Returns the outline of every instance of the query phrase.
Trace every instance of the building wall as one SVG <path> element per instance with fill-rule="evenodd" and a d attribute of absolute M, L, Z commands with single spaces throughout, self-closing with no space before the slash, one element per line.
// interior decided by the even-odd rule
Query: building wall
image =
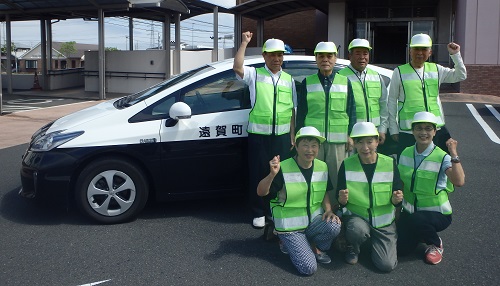
<path fill-rule="evenodd" d="M 460 92 L 464 93 L 479 94 L 492 95 L 500 97 L 500 65 L 479 65 L 476 64 L 472 65 L 466 65 L 467 71 L 467 79 L 460 84 Z"/>
<path fill-rule="evenodd" d="M 295 53 L 306 54 L 312 54 L 314 48 L 318 41 L 327 41 L 327 25 L 320 26 L 317 17 L 321 17 L 325 18 L 324 14 L 313 9 L 308 11 L 297 12 L 264 22 L 264 28 L 263 37 L 264 41 L 270 38 L 277 38 L 282 40 L 287 44 L 291 46 Z M 257 21 L 249 18 L 242 18 L 242 31 L 249 31 L 255 33 L 248 47 L 256 47 L 257 43 L 255 35 L 257 32 Z"/>
<path fill-rule="evenodd" d="M 168 69 L 167 64 L 167 52 L 170 52 L 171 60 L 170 73 L 173 74 L 173 65 L 176 55 L 172 50 L 168 51 L 160 50 L 140 50 L 136 51 L 106 51 L 106 91 L 117 93 L 134 93 L 143 90 L 163 81 Z M 181 73 L 204 65 L 212 62 L 212 50 L 200 51 L 185 51 L 180 51 Z M 97 72 L 99 68 L 99 60 L 97 51 L 89 51 L 85 53 L 85 70 L 87 75 L 85 77 L 85 91 L 98 91 L 99 89 Z M 223 50 L 218 50 L 218 56 L 220 60 L 232 57 L 234 48 Z"/>
<path fill-rule="evenodd" d="M 498 75 L 500 74 L 500 1 L 496 0 L 457 0 L 456 19 L 456 37 L 457 41 L 461 46 L 461 52 L 467 69 L 468 77 L 465 81 L 460 84 L 460 91 L 466 93 L 486 94 L 500 96 L 500 79 Z"/>

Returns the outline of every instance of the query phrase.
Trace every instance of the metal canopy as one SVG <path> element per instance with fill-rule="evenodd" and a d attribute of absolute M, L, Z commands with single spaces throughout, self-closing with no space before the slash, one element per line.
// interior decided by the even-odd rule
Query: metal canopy
<path fill-rule="evenodd" d="M 25 21 L 30 20 L 53 19 L 61 20 L 82 18 L 91 19 L 99 18 L 98 10 L 101 9 L 105 12 L 105 17 L 124 16 L 164 22 L 166 14 L 173 17 L 173 13 L 181 13 L 181 20 L 207 13 L 212 13 L 214 8 L 218 7 L 219 12 L 228 13 L 232 11 L 209 3 L 198 0 L 73 0 L 69 1 L 55 0 L 0 0 L 0 21 L 5 21 L 8 14 L 11 21 Z"/>
<path fill-rule="evenodd" d="M 328 15 L 328 9 L 329 1 L 323 0 L 252 0 L 254 1 L 249 1 L 231 8 L 229 9 L 235 14 L 239 14 L 245 17 L 256 19 L 270 20 L 276 18 L 289 14 L 314 8 Z"/>

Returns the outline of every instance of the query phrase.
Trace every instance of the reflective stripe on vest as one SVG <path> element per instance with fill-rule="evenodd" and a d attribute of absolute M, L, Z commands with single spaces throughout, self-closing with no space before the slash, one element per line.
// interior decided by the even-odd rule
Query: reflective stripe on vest
<path fill-rule="evenodd" d="M 364 87 L 360 79 L 350 67 L 345 67 L 338 73 L 347 76 L 351 83 L 354 95 L 356 108 L 356 114 L 357 122 L 372 122 L 376 126 L 380 126 L 380 106 L 379 101 L 382 95 L 382 88 L 379 74 L 367 67 L 364 82 Z"/>
<path fill-rule="evenodd" d="M 302 230 L 306 228 L 315 216 L 322 214 L 323 210 L 321 206 L 326 192 L 328 176 L 328 169 L 325 162 L 315 159 L 313 165 L 313 170 L 310 187 L 308 185 L 297 164 L 293 158 L 289 158 L 280 164 L 285 184 L 284 189 L 286 193 L 286 201 L 280 201 L 278 196 L 270 202 L 273 220 L 277 231 L 291 231 Z"/>
<path fill-rule="evenodd" d="M 441 117 L 441 109 L 438 104 L 439 86 L 439 79 L 437 64 L 425 62 L 424 65 L 424 84 L 425 88 L 422 87 L 422 82 L 419 76 L 412 66 L 409 63 L 398 67 L 405 96 L 404 102 L 398 102 L 399 112 L 398 120 L 400 129 L 407 131 L 411 130 L 411 124 L 414 114 L 420 111 L 427 111 L 433 113 L 437 118 L 439 127 L 443 126 L 444 124 Z"/>
<path fill-rule="evenodd" d="M 292 77 L 288 74 L 282 71 L 276 86 L 274 86 L 272 77 L 265 68 L 256 68 L 256 94 L 255 103 L 249 115 L 249 121 L 247 131 L 249 133 L 268 135 L 273 134 L 273 122 L 274 124 L 274 135 L 280 135 L 285 134 L 290 132 L 290 123 L 292 115 L 293 106 L 292 91 L 293 93 Z"/>
<path fill-rule="evenodd" d="M 409 213 L 413 213 L 416 207 L 416 211 L 435 211 L 447 215 L 452 213 L 452 209 L 448 199 L 448 193 L 454 190 L 452 183 L 447 179 L 447 184 L 446 188 L 441 190 L 437 189 L 437 185 L 442 163 L 447 153 L 437 147 L 423 160 L 419 166 L 415 170 L 414 146 L 410 146 L 403 151 L 400 157 L 398 167 L 404 186 L 404 190 L 403 209 Z"/>
<path fill-rule="evenodd" d="M 350 214 L 354 214 L 363 218 L 375 228 L 383 227 L 389 225 L 394 222 L 395 216 L 394 207 L 391 200 L 392 196 L 392 190 L 394 175 L 394 164 L 392 158 L 378 153 L 378 156 L 372 182 L 369 183 L 360 161 L 358 154 L 355 154 L 344 160 L 346 183 L 347 189 L 349 189 L 349 198 L 347 206 L 343 209 L 347 209 Z"/>
<path fill-rule="evenodd" d="M 328 101 L 323 87 L 317 74 L 306 77 L 307 99 L 308 112 L 305 118 L 305 126 L 312 126 L 319 130 L 322 136 L 326 137 L 328 142 L 339 143 L 343 143 L 347 142 L 347 138 L 349 119 L 347 112 L 347 98 L 348 82 L 347 77 L 337 74 L 335 76 L 328 94 Z"/>

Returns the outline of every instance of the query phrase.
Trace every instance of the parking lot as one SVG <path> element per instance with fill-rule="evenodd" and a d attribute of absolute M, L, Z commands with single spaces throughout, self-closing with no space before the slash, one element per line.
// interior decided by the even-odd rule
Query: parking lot
<path fill-rule="evenodd" d="M 344 264 L 341 254 L 331 250 L 332 264 L 320 265 L 317 273 L 311 277 L 299 277 L 286 255 L 281 253 L 276 243 L 263 241 L 261 231 L 250 227 L 245 201 L 241 198 L 217 199 L 149 204 L 136 221 L 118 225 L 98 225 L 86 219 L 58 197 L 40 204 L 22 199 L 17 195 L 20 185 L 19 173 L 20 157 L 27 146 L 24 142 L 0 149 L 3 170 L 0 174 L 0 228 L 2 232 L 2 249 L 0 253 L 0 280 L 2 285 L 97 285 L 90 283 L 103 282 L 98 285 L 250 285 L 263 284 L 286 285 L 315 285 L 337 283 L 348 285 L 394 284 L 415 285 L 495 285 L 500 278 L 497 268 L 500 262 L 498 250 L 498 214 L 495 209 L 500 202 L 498 194 L 498 167 L 500 146 L 491 140 L 474 118 L 464 102 L 444 104 L 448 127 L 452 135 L 459 143 L 459 152 L 466 174 L 466 185 L 453 193 L 450 198 L 454 212 L 453 224 L 442 233 L 445 249 L 443 262 L 436 266 L 425 265 L 419 252 L 400 258 L 396 270 L 388 274 L 379 273 L 372 265 L 368 255 L 362 253 L 358 266 Z M 500 135 L 500 123 L 483 103 L 472 103 L 475 108 L 496 134 Z"/>

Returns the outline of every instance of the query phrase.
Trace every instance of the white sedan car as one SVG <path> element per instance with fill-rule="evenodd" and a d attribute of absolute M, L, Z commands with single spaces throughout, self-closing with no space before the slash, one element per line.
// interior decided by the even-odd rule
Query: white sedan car
<path fill-rule="evenodd" d="M 229 59 L 203 66 L 179 75 L 141 92 L 105 102 L 63 117 L 43 127 L 33 135 L 29 147 L 23 156 L 21 172 L 22 186 L 20 194 L 25 197 L 32 198 L 61 192 L 77 205 L 87 216 L 102 223 L 119 223 L 135 218 L 144 207 L 148 199 L 167 200 L 201 198 L 205 196 L 245 194 L 247 182 L 247 123 L 250 106 L 248 87 L 242 82 L 238 81 L 232 68 L 233 60 Z M 282 68 L 295 78 L 298 90 L 305 76 L 318 72 L 313 56 L 286 55 Z M 264 62 L 261 56 L 245 58 L 245 65 L 263 66 Z M 382 74 L 388 85 L 392 71 L 371 66 Z M 350 62 L 338 58 L 336 69 L 342 68 Z"/>

